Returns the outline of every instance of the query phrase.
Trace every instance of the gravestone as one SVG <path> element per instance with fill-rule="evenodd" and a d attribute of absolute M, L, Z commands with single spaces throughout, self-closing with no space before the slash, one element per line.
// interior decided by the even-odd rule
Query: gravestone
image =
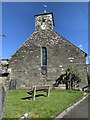
<path fill-rule="evenodd" d="M 11 79 L 9 89 L 16 89 L 16 80 L 15 79 Z"/>
<path fill-rule="evenodd" d="M 4 110 L 4 107 L 6 95 L 6 88 L 4 86 L 0 86 L 0 120 L 2 119 Z"/>

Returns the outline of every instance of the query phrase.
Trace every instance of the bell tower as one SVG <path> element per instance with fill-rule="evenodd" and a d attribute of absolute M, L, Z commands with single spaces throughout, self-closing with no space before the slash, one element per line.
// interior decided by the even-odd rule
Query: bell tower
<path fill-rule="evenodd" d="M 36 31 L 43 30 L 53 30 L 54 28 L 54 22 L 53 13 L 45 13 L 41 14 L 35 15 L 35 29 Z"/>

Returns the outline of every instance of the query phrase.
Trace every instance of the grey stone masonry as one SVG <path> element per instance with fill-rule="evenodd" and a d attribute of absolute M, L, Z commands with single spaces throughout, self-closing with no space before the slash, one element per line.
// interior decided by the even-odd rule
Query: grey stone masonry
<path fill-rule="evenodd" d="M 35 18 L 35 30 L 32 34 L 9 59 L 9 67 L 10 67 L 12 72 L 11 75 L 11 79 L 13 79 L 17 81 L 17 87 L 28 87 L 33 85 L 42 84 L 48 84 L 52 85 L 61 74 L 63 74 L 68 66 L 69 65 L 71 65 L 78 69 L 81 72 L 82 80 L 87 80 L 86 77 L 86 67 L 87 69 L 86 62 L 86 53 L 81 50 L 66 39 L 62 36 L 58 34 L 58 33 L 54 31 L 54 21 L 53 14 L 51 13 L 42 13 L 44 14 L 36 15 Z M 47 50 L 47 65 L 42 66 L 42 47 L 45 47 Z M 46 73 L 47 74 L 42 75 L 42 71 L 43 69 Z"/>
<path fill-rule="evenodd" d="M 88 64 L 87 65 L 87 71 L 90 76 L 90 63 Z"/>

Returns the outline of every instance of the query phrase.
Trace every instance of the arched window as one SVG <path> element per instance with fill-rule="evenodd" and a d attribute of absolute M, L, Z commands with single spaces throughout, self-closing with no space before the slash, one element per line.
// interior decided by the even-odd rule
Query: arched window
<path fill-rule="evenodd" d="M 42 47 L 42 65 L 47 65 L 47 48 L 46 47 Z"/>

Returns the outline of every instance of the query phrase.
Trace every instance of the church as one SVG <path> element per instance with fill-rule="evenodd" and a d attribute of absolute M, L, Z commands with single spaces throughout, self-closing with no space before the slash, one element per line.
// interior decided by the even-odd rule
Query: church
<path fill-rule="evenodd" d="M 52 86 L 55 82 L 60 76 L 60 75 L 65 73 L 65 71 L 69 65 L 73 66 L 80 71 L 82 77 L 82 81 L 87 81 L 87 74 L 86 70 L 87 70 L 86 62 L 86 58 L 87 54 L 83 51 L 77 47 L 61 35 L 58 33 L 54 31 L 54 27 L 55 23 L 54 22 L 54 18 L 53 13 L 50 13 L 46 12 L 41 14 L 35 15 L 35 29 L 33 33 L 30 36 L 15 52 L 15 53 L 8 58 L 9 66 L 10 69 L 11 67 L 11 72 L 10 77 L 11 79 L 16 81 L 17 88 L 25 87 L 29 87 L 33 85 L 46 84 L 48 84 Z"/>

